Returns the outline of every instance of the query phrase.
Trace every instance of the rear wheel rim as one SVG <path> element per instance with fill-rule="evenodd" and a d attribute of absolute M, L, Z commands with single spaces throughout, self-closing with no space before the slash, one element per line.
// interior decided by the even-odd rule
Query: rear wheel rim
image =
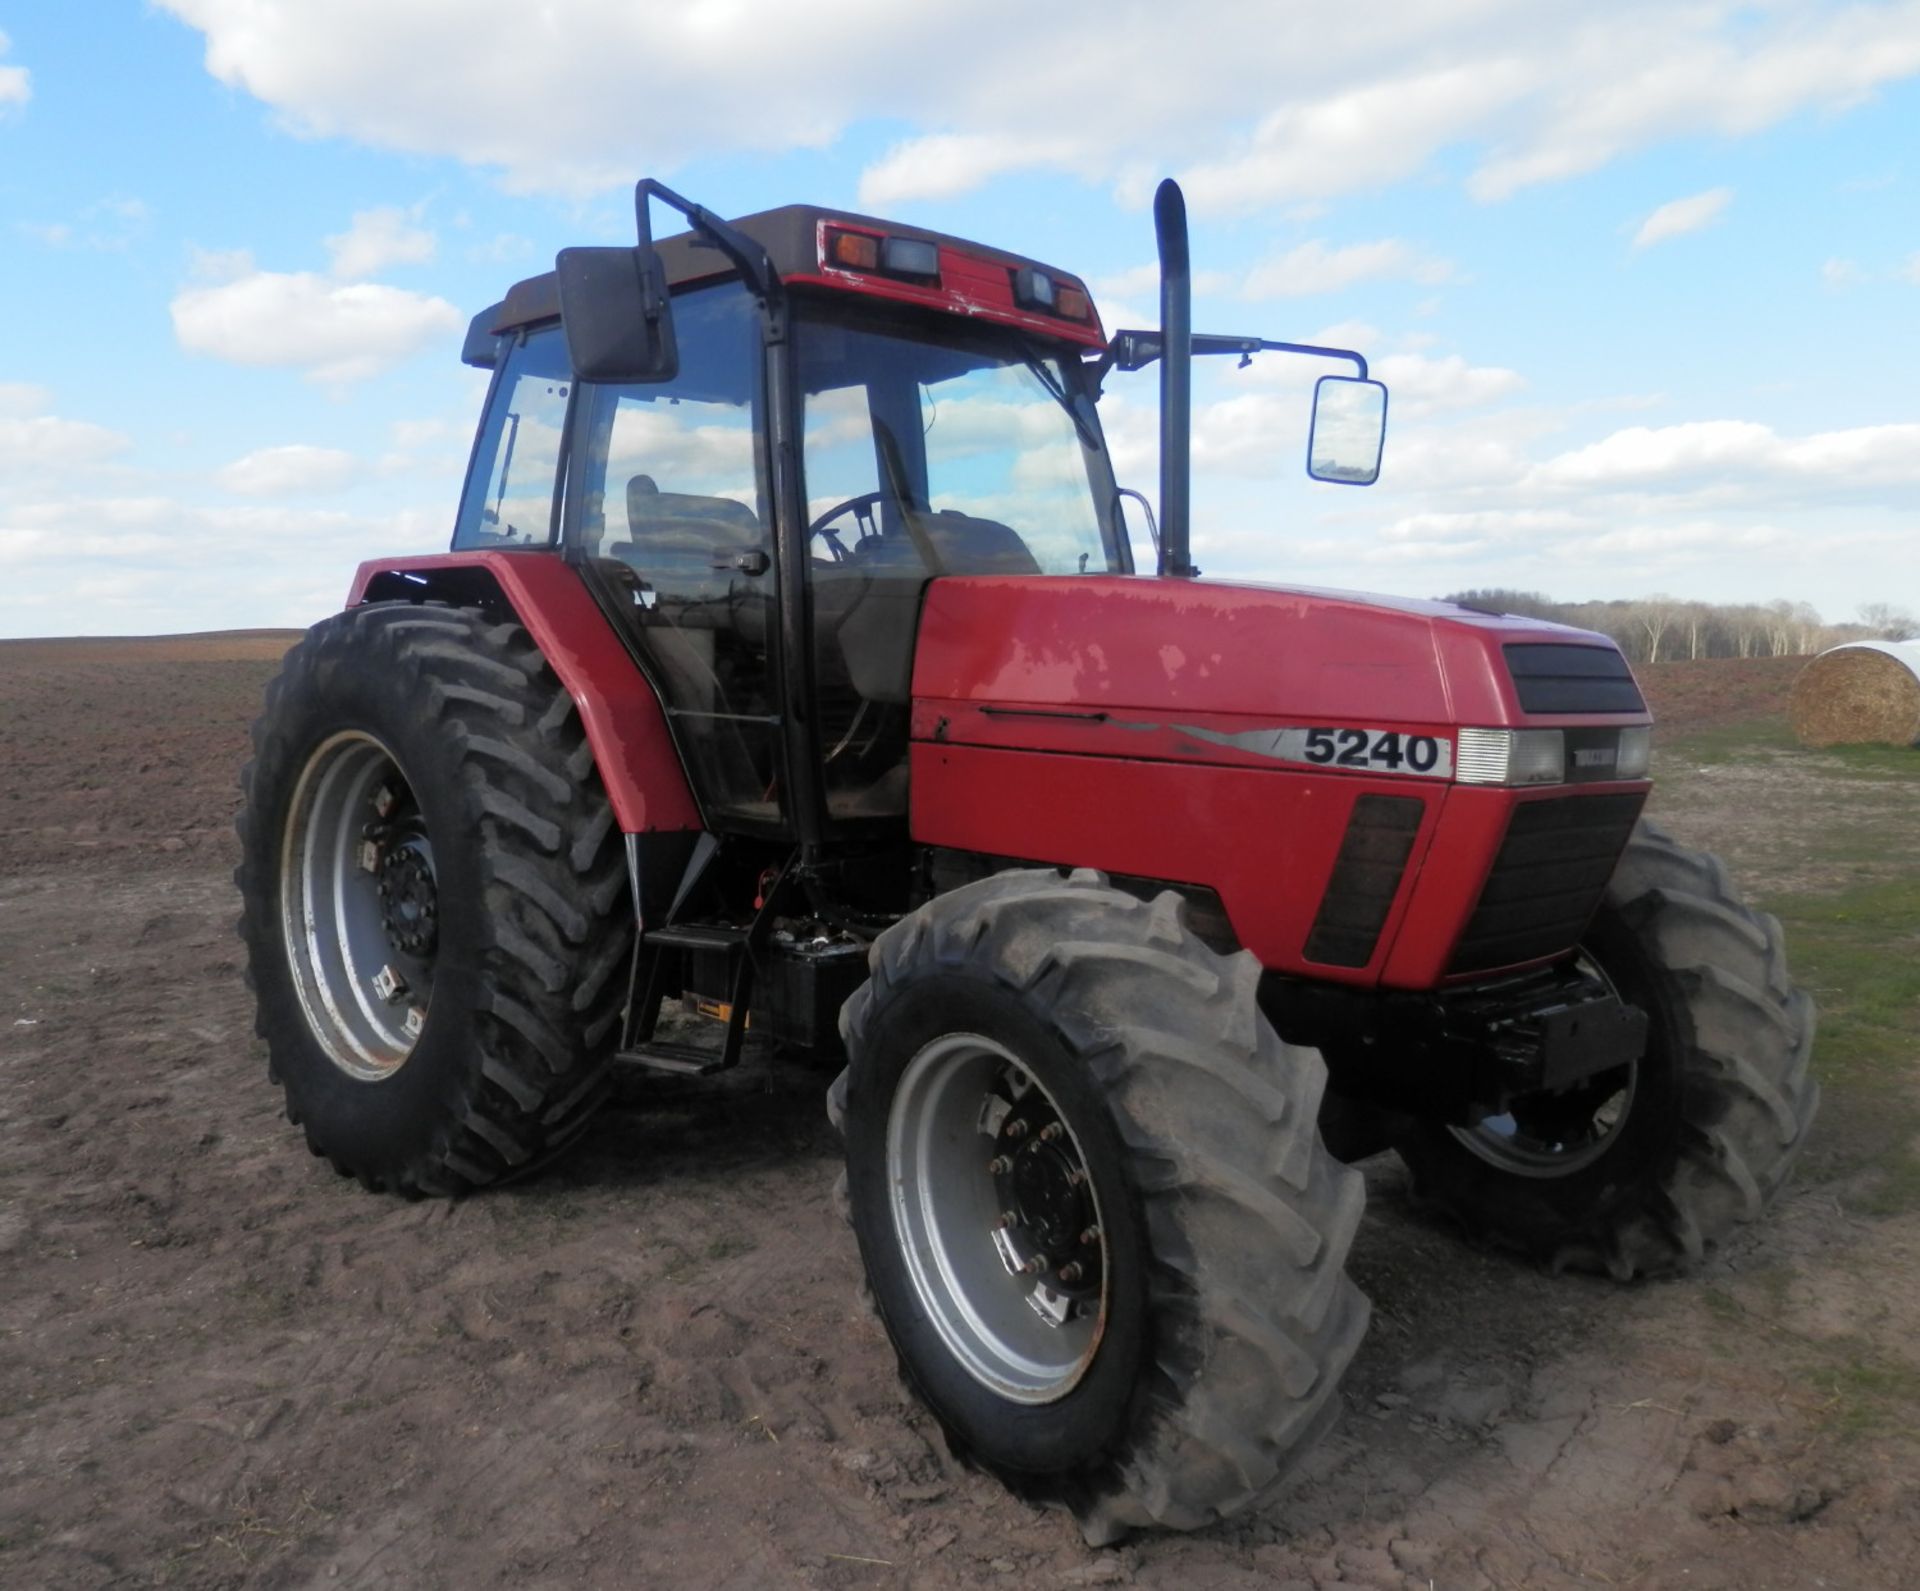
<path fill-rule="evenodd" d="M 391 751 L 363 731 L 342 731 L 316 746 L 297 779 L 283 838 L 281 873 L 282 929 L 292 981 L 309 1029 L 333 1064 L 359 1082 L 377 1082 L 394 1075 L 408 1060 L 426 1023 L 438 946 L 438 907 L 431 839 L 413 792 Z"/>
<path fill-rule="evenodd" d="M 919 1307 L 959 1363 L 975 1380 L 1009 1401 L 1029 1405 L 1057 1402 L 1077 1385 L 1093 1362 L 1103 1333 L 1109 1286 L 1107 1241 L 1081 1143 L 1053 1097 L 1009 1049 L 980 1034 L 948 1034 L 924 1046 L 909 1062 L 895 1091 L 887 1128 L 887 1171 L 899 1248 Z"/>
<path fill-rule="evenodd" d="M 1513 1099 L 1506 1112 L 1471 1126 L 1449 1128 L 1456 1139 L 1475 1156 L 1502 1171 L 1535 1180 L 1555 1180 L 1585 1171 L 1615 1147 L 1629 1118 L 1637 1091 L 1642 1061 L 1601 1073 L 1584 1085 L 1556 1095 L 1536 1094 Z M 1583 955 L 1578 968 L 1618 997 L 1613 981 L 1591 956 Z"/>

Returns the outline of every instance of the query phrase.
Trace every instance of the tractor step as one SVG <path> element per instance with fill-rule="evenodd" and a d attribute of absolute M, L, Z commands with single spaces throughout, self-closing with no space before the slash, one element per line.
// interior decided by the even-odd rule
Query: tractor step
<path fill-rule="evenodd" d="M 722 924 L 670 923 L 643 931 L 643 941 L 648 947 L 711 953 L 728 953 L 745 947 L 750 929 Z"/>
<path fill-rule="evenodd" d="M 626 1065 L 653 1072 L 681 1076 L 709 1076 L 728 1069 L 736 1062 L 727 1057 L 725 1051 L 675 1043 L 653 1041 L 616 1053 L 615 1065 Z"/>

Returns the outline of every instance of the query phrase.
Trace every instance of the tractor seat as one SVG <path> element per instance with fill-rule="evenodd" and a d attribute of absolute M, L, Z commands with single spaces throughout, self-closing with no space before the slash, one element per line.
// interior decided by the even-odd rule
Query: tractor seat
<path fill-rule="evenodd" d="M 642 472 L 628 479 L 626 494 L 629 542 L 633 550 L 630 559 L 643 569 L 668 567 L 708 570 L 716 559 L 765 545 L 766 537 L 757 515 L 746 505 L 732 498 L 661 491 L 652 477 Z"/>

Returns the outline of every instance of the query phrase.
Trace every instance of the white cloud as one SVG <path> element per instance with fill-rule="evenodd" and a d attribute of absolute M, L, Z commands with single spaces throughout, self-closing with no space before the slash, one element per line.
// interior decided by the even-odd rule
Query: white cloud
<path fill-rule="evenodd" d="M 1380 78 L 1323 98 L 1287 103 L 1265 115 L 1240 152 L 1190 168 L 1182 179 L 1192 205 L 1204 210 L 1245 211 L 1291 199 L 1316 198 L 1383 185 L 1418 171 L 1433 153 L 1474 131 L 1527 92 L 1535 77 L 1526 62 L 1497 56 L 1441 69 Z"/>
<path fill-rule="evenodd" d="M 25 106 L 32 97 L 30 72 L 24 67 L 0 65 L 0 118 Z M 10 52 L 11 42 L 5 32 L 0 32 L 0 58 Z"/>
<path fill-rule="evenodd" d="M 131 445 L 127 436 L 94 423 L 61 418 L 48 412 L 53 395 L 44 387 L 23 383 L 0 383 L 0 479 L 14 485 L 19 478 L 36 477 L 72 468 L 97 465 L 125 451 Z"/>
<path fill-rule="evenodd" d="M 1370 373 L 1390 388 L 1390 409 L 1396 419 L 1414 418 L 1441 411 L 1477 407 L 1512 396 L 1526 387 L 1525 379 L 1515 370 L 1490 366 L 1473 366 L 1459 354 L 1432 359 L 1419 354 L 1396 354 L 1371 362 Z"/>
<path fill-rule="evenodd" d="M 1863 274 L 1857 262 L 1839 257 L 1830 257 L 1821 266 L 1821 279 L 1827 287 L 1837 289 L 1857 285 L 1863 278 Z"/>
<path fill-rule="evenodd" d="M 1531 481 L 1543 486 L 1618 489 L 1689 484 L 1744 484 L 1757 479 L 1776 482 L 1815 481 L 1830 485 L 1920 483 L 1920 424 L 1891 424 L 1818 433 L 1799 438 L 1780 437 L 1771 427 L 1753 421 L 1694 421 L 1660 428 L 1629 427 L 1587 446 L 1558 455 L 1532 471 Z"/>
<path fill-rule="evenodd" d="M 45 413 L 53 401 L 49 389 L 29 383 L 0 382 L 0 419 L 24 419 Z"/>
<path fill-rule="evenodd" d="M 450 338 L 465 328 L 465 318 L 446 300 L 380 284 L 332 282 L 314 273 L 282 273 L 248 270 L 221 283 L 184 288 L 170 304 L 176 337 L 184 349 L 242 365 L 300 368 L 316 381 L 338 385 L 370 377 L 417 353 L 437 338 Z M 240 264 L 228 255 L 226 265 Z"/>
<path fill-rule="evenodd" d="M 390 0 L 160 0 L 165 8 L 205 33 L 208 71 L 271 105 L 294 129 L 496 167 L 510 188 L 587 195 L 707 154 L 825 147 L 855 123 L 891 123 L 911 130 L 865 173 L 863 203 L 956 195 L 1006 171 L 1046 168 L 1110 183 L 1131 202 L 1144 202 L 1152 171 L 1183 169 L 1198 208 L 1230 212 L 1301 203 L 1401 179 L 1464 146 L 1474 192 L 1485 199 L 1589 170 L 1668 137 L 1751 134 L 1805 109 L 1842 110 L 1920 68 L 1920 2 L 1833 6 L 1817 1 L 1623 0 L 1600 10 L 1568 0 L 1411 0 L 1371 8 L 1340 0 L 1191 0 L 1185 7 L 1112 7 L 1091 30 L 1086 9 L 982 0 L 931 49 L 925 9 L 873 0 L 823 0 L 804 11 L 762 0 L 707 0 L 675 8 L 635 7 L 630 0 L 572 0 L 563 26 L 528 25 L 522 0 L 467 0 L 451 28 L 446 6 L 394 6 Z"/>
<path fill-rule="evenodd" d="M 417 225 L 416 213 L 396 207 L 380 207 L 355 213 L 347 233 L 326 237 L 333 277 L 345 281 L 363 280 L 394 264 L 421 264 L 433 260 L 438 244 L 434 233 Z"/>
<path fill-rule="evenodd" d="M 357 459 L 347 451 L 302 444 L 260 448 L 222 467 L 215 476 L 221 486 L 232 493 L 253 496 L 287 496 L 331 492 L 350 483 L 360 471 Z"/>
<path fill-rule="evenodd" d="M 1422 255 L 1396 238 L 1330 248 L 1324 241 L 1316 239 L 1297 246 L 1254 267 L 1243 286 L 1243 297 L 1255 300 L 1312 295 L 1338 291 L 1364 280 L 1407 280 L 1432 286 L 1450 279 L 1453 270 L 1446 261 Z"/>
<path fill-rule="evenodd" d="M 1671 201 L 1658 207 L 1643 220 L 1634 237 L 1632 246 L 1637 250 L 1673 238 L 1697 231 L 1711 224 L 1723 214 L 1733 197 L 1733 189 L 1726 187 L 1718 187 L 1698 194 Z"/>
<path fill-rule="evenodd" d="M 267 504 L 212 507 L 174 497 L 76 497 L 0 508 L 0 634 L 149 633 L 237 627 L 310 624 L 341 605 L 353 566 L 364 557 L 441 549 L 445 543 L 445 512 L 403 509 L 377 516 Z M 213 575 L 237 566 L 249 570 L 243 589 Z M 262 561 L 262 548 L 274 549 L 273 558 Z"/>
<path fill-rule="evenodd" d="M 1920 250 L 1908 257 L 1901 269 L 1901 275 L 1908 281 L 1916 285 L 1920 285 Z"/>
<path fill-rule="evenodd" d="M 910 139 L 897 144 L 861 174 L 858 195 L 862 206 L 883 207 L 908 200 L 939 200 L 973 190 L 995 176 L 1008 170 L 1077 163 L 1072 139 L 1040 140 L 1018 134 L 938 134 Z"/>

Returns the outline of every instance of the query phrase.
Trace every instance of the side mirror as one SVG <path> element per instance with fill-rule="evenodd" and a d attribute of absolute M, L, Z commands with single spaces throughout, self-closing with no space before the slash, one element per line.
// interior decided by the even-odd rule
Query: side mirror
<path fill-rule="evenodd" d="M 1384 443 L 1388 391 L 1382 383 L 1368 379 L 1332 375 L 1320 377 L 1316 385 L 1306 473 L 1313 479 L 1337 484 L 1370 485 L 1378 479 Z"/>
<path fill-rule="evenodd" d="M 560 250 L 555 263 L 564 332 L 573 373 L 580 380 L 594 382 L 658 382 L 674 379 L 679 369 L 671 306 L 663 262 L 650 246 L 636 247 L 577 247 Z"/>

